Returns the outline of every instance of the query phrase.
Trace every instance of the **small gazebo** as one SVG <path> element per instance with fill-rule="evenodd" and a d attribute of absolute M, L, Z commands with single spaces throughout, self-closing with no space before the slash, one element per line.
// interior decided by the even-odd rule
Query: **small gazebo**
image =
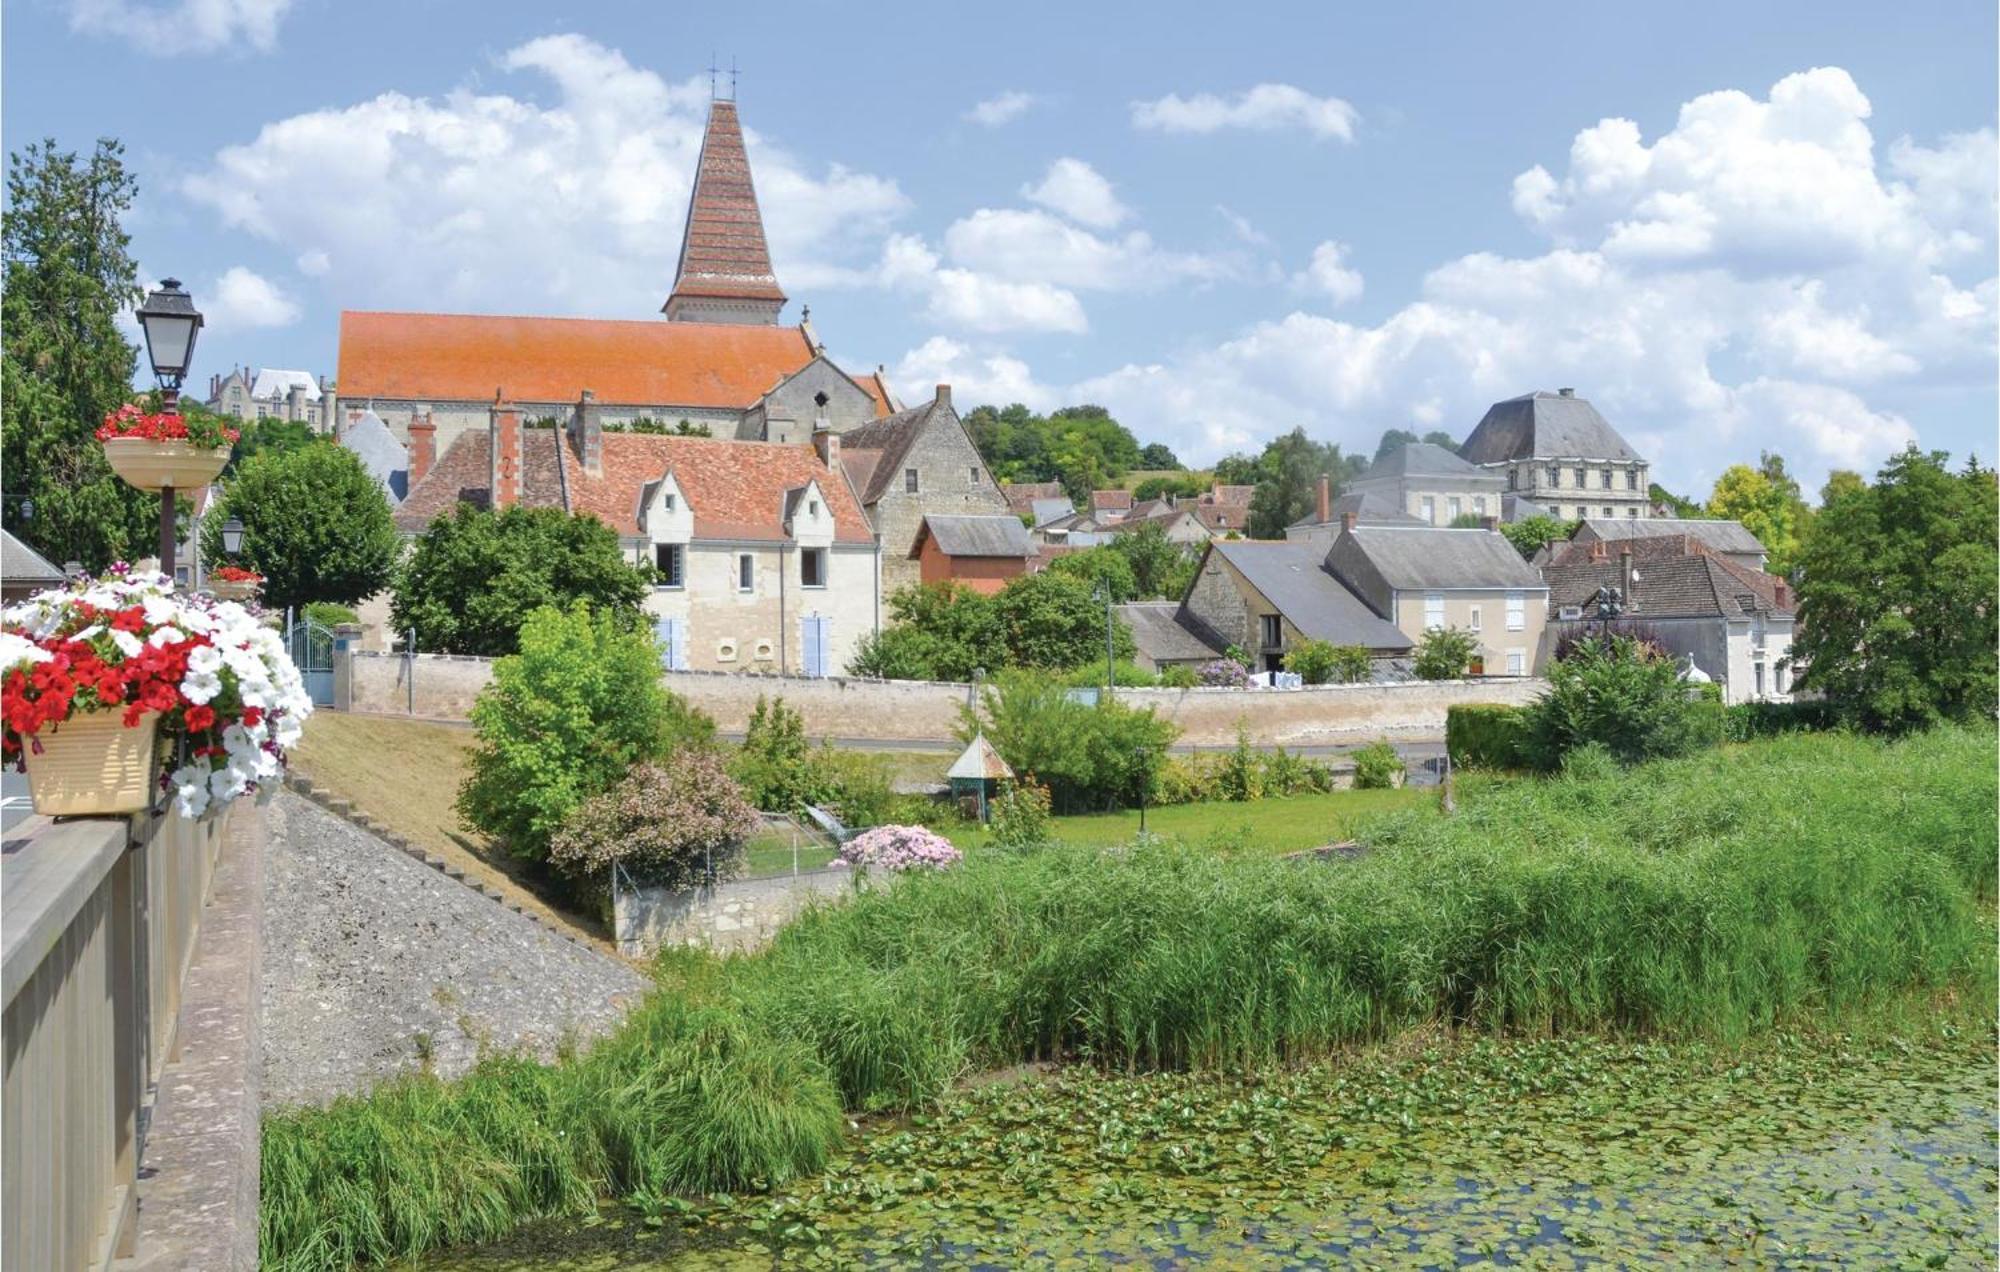
<path fill-rule="evenodd" d="M 974 738 L 948 770 L 946 775 L 953 798 L 963 806 L 976 799 L 977 818 L 983 823 L 988 818 L 988 802 L 999 782 L 1014 777 L 1011 769 L 981 732 Z"/>

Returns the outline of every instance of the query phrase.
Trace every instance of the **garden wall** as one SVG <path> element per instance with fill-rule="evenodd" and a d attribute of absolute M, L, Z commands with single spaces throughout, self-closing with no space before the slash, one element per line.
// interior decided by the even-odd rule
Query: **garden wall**
<path fill-rule="evenodd" d="M 1240 722 L 1254 744 L 1296 746 L 1338 745 L 1384 738 L 1413 741 L 1442 739 L 1447 708 L 1466 703 L 1526 704 L 1546 687 L 1538 678 L 1321 686 L 1296 690 L 1120 689 L 1119 697 L 1135 705 L 1150 705 L 1181 728 L 1183 748 L 1233 745 Z M 803 715 L 809 735 L 875 742 L 947 743 L 971 692 L 968 685 L 938 682 L 789 677 L 705 672 L 668 672 L 663 677 L 671 689 L 715 718 L 722 732 L 741 734 L 758 697 L 780 695 Z M 343 709 L 463 720 L 491 674 L 491 660 L 441 655 L 402 656 L 358 651 L 336 655 L 336 706 Z"/>
<path fill-rule="evenodd" d="M 672 945 L 705 946 L 720 953 L 747 952 L 763 947 L 776 931 L 814 899 L 844 896 L 854 887 L 851 869 L 831 868 L 797 874 L 734 881 L 682 892 L 658 888 L 619 889 L 614 898 L 614 929 L 619 954 L 642 959 Z"/>

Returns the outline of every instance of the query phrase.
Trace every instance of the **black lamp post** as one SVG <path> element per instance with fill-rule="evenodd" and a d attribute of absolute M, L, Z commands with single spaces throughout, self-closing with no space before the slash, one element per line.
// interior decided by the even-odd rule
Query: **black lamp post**
<path fill-rule="evenodd" d="M 162 391 L 163 405 L 168 410 L 175 410 L 203 318 L 177 279 L 167 278 L 146 299 L 137 312 L 145 336 L 149 361 Z M 174 577 L 177 534 L 174 488 L 165 485 L 160 489 L 161 505 L 159 554 L 161 571 L 171 581 Z"/>
<path fill-rule="evenodd" d="M 225 555 L 233 558 L 241 549 L 244 532 L 244 525 L 237 516 L 233 515 L 221 526 L 221 540 Z"/>
<path fill-rule="evenodd" d="M 1622 614 L 1624 599 L 1620 587 L 1606 585 L 1599 588 L 1596 594 L 1595 601 L 1600 623 L 1600 637 L 1601 643 L 1608 645 L 1610 623 Z"/>

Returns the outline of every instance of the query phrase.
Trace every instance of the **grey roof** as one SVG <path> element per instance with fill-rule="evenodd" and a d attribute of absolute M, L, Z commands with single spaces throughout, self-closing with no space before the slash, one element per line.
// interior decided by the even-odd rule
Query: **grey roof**
<path fill-rule="evenodd" d="M 0 578 L 10 585 L 41 583 L 60 584 L 65 577 L 61 569 L 8 531 L 0 530 Z"/>
<path fill-rule="evenodd" d="M 1573 458 L 1643 462 L 1638 454 L 1588 401 L 1568 393 L 1537 392 L 1493 404 L 1459 450 L 1460 457 L 1474 465 L 1487 465 L 1525 459 Z"/>
<path fill-rule="evenodd" d="M 1394 498 L 1377 490 L 1347 492 L 1336 497 L 1330 504 L 1330 519 L 1326 524 L 1318 521 L 1315 509 L 1291 524 L 1296 527 L 1308 527 L 1323 524 L 1339 525 L 1344 514 L 1351 512 L 1356 514 L 1358 524 L 1401 524 L 1419 526 L 1425 524 L 1417 517 L 1404 511 Z"/>
<path fill-rule="evenodd" d="M 1677 617 L 1738 618 L 1756 614 L 1787 615 L 1794 612 L 1789 601 L 1781 605 L 1778 589 L 1780 580 L 1713 555 L 1652 558 L 1635 564 L 1623 617 L 1634 620 Z M 1582 608 L 1586 617 L 1595 616 L 1595 598 L 1600 586 L 1624 587 L 1623 562 L 1587 563 L 1545 566 L 1543 572 L 1550 589 L 1549 603 L 1552 616 L 1568 605 Z"/>
<path fill-rule="evenodd" d="M 1216 540 L 1210 548 L 1230 564 L 1289 621 L 1307 636 L 1342 645 L 1358 645 L 1377 650 L 1407 651 L 1414 644 L 1408 636 L 1380 616 L 1327 569 L 1323 545 L 1300 541 Z"/>
<path fill-rule="evenodd" d="M 851 468 L 864 505 L 873 505 L 886 493 L 892 480 L 896 479 L 904 457 L 940 404 L 934 399 L 894 414 L 867 422 L 840 435 L 843 463 Z M 874 452 L 873 456 L 857 464 L 847 464 L 849 456 L 856 451 Z M 956 413 L 947 405 L 943 410 L 956 425 Z"/>
<path fill-rule="evenodd" d="M 1510 492 L 1502 495 L 1502 520 L 1508 524 L 1513 524 L 1536 517 L 1546 517 L 1553 518 L 1551 511 L 1545 506 L 1523 496 Z"/>
<path fill-rule="evenodd" d="M 1418 527 L 1361 526 L 1335 540 L 1328 559 L 1335 571 L 1365 593 L 1373 590 L 1363 584 L 1377 581 L 1395 590 L 1458 589 L 1540 589 L 1544 582 L 1505 537 L 1491 530 Z"/>
<path fill-rule="evenodd" d="M 946 772 L 947 780 L 999 780 L 1013 777 L 1013 772 L 982 732 L 974 738 Z"/>
<path fill-rule="evenodd" d="M 1592 537 L 1608 541 L 1685 535 L 1697 538 L 1719 553 L 1764 554 L 1766 548 L 1740 521 L 1716 519 L 1648 518 L 1584 519 L 1575 537 L 1586 541 Z"/>
<path fill-rule="evenodd" d="M 354 453 L 371 476 L 383 486 L 393 505 L 407 495 L 408 452 L 404 444 L 396 440 L 387 425 L 371 408 L 363 411 L 341 429 L 339 444 Z"/>
<path fill-rule="evenodd" d="M 1222 646 L 1197 619 L 1176 602 L 1149 601 L 1125 603 L 1115 607 L 1115 613 L 1130 629 L 1139 652 L 1156 663 L 1207 661 L 1220 656 Z"/>
<path fill-rule="evenodd" d="M 928 533 L 945 555 L 971 557 L 1030 557 L 1036 550 L 1027 530 L 1018 517 L 1010 514 L 976 515 L 931 515 L 924 517 L 924 529 L 910 555 L 916 555 L 924 533 Z"/>
<path fill-rule="evenodd" d="M 1452 451 L 1432 443 L 1417 441 L 1398 447 L 1374 462 L 1362 477 L 1369 481 L 1417 476 L 1479 477 L 1485 474 Z"/>
<path fill-rule="evenodd" d="M 1032 500 L 1029 508 L 1023 510 L 1031 512 L 1036 528 L 1075 514 L 1074 505 L 1065 497 L 1054 498 L 1036 498 Z"/>

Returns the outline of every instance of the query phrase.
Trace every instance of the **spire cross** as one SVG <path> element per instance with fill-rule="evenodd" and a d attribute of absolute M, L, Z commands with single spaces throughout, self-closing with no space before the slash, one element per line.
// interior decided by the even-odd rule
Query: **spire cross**
<path fill-rule="evenodd" d="M 710 78 L 711 100 L 715 100 L 717 96 L 717 77 L 720 68 L 716 64 L 717 60 L 715 55 L 712 51 L 710 65 L 707 69 Z"/>
<path fill-rule="evenodd" d="M 733 54 L 729 73 L 731 92 L 730 99 L 733 103 L 737 98 L 738 71 L 736 58 Z"/>

